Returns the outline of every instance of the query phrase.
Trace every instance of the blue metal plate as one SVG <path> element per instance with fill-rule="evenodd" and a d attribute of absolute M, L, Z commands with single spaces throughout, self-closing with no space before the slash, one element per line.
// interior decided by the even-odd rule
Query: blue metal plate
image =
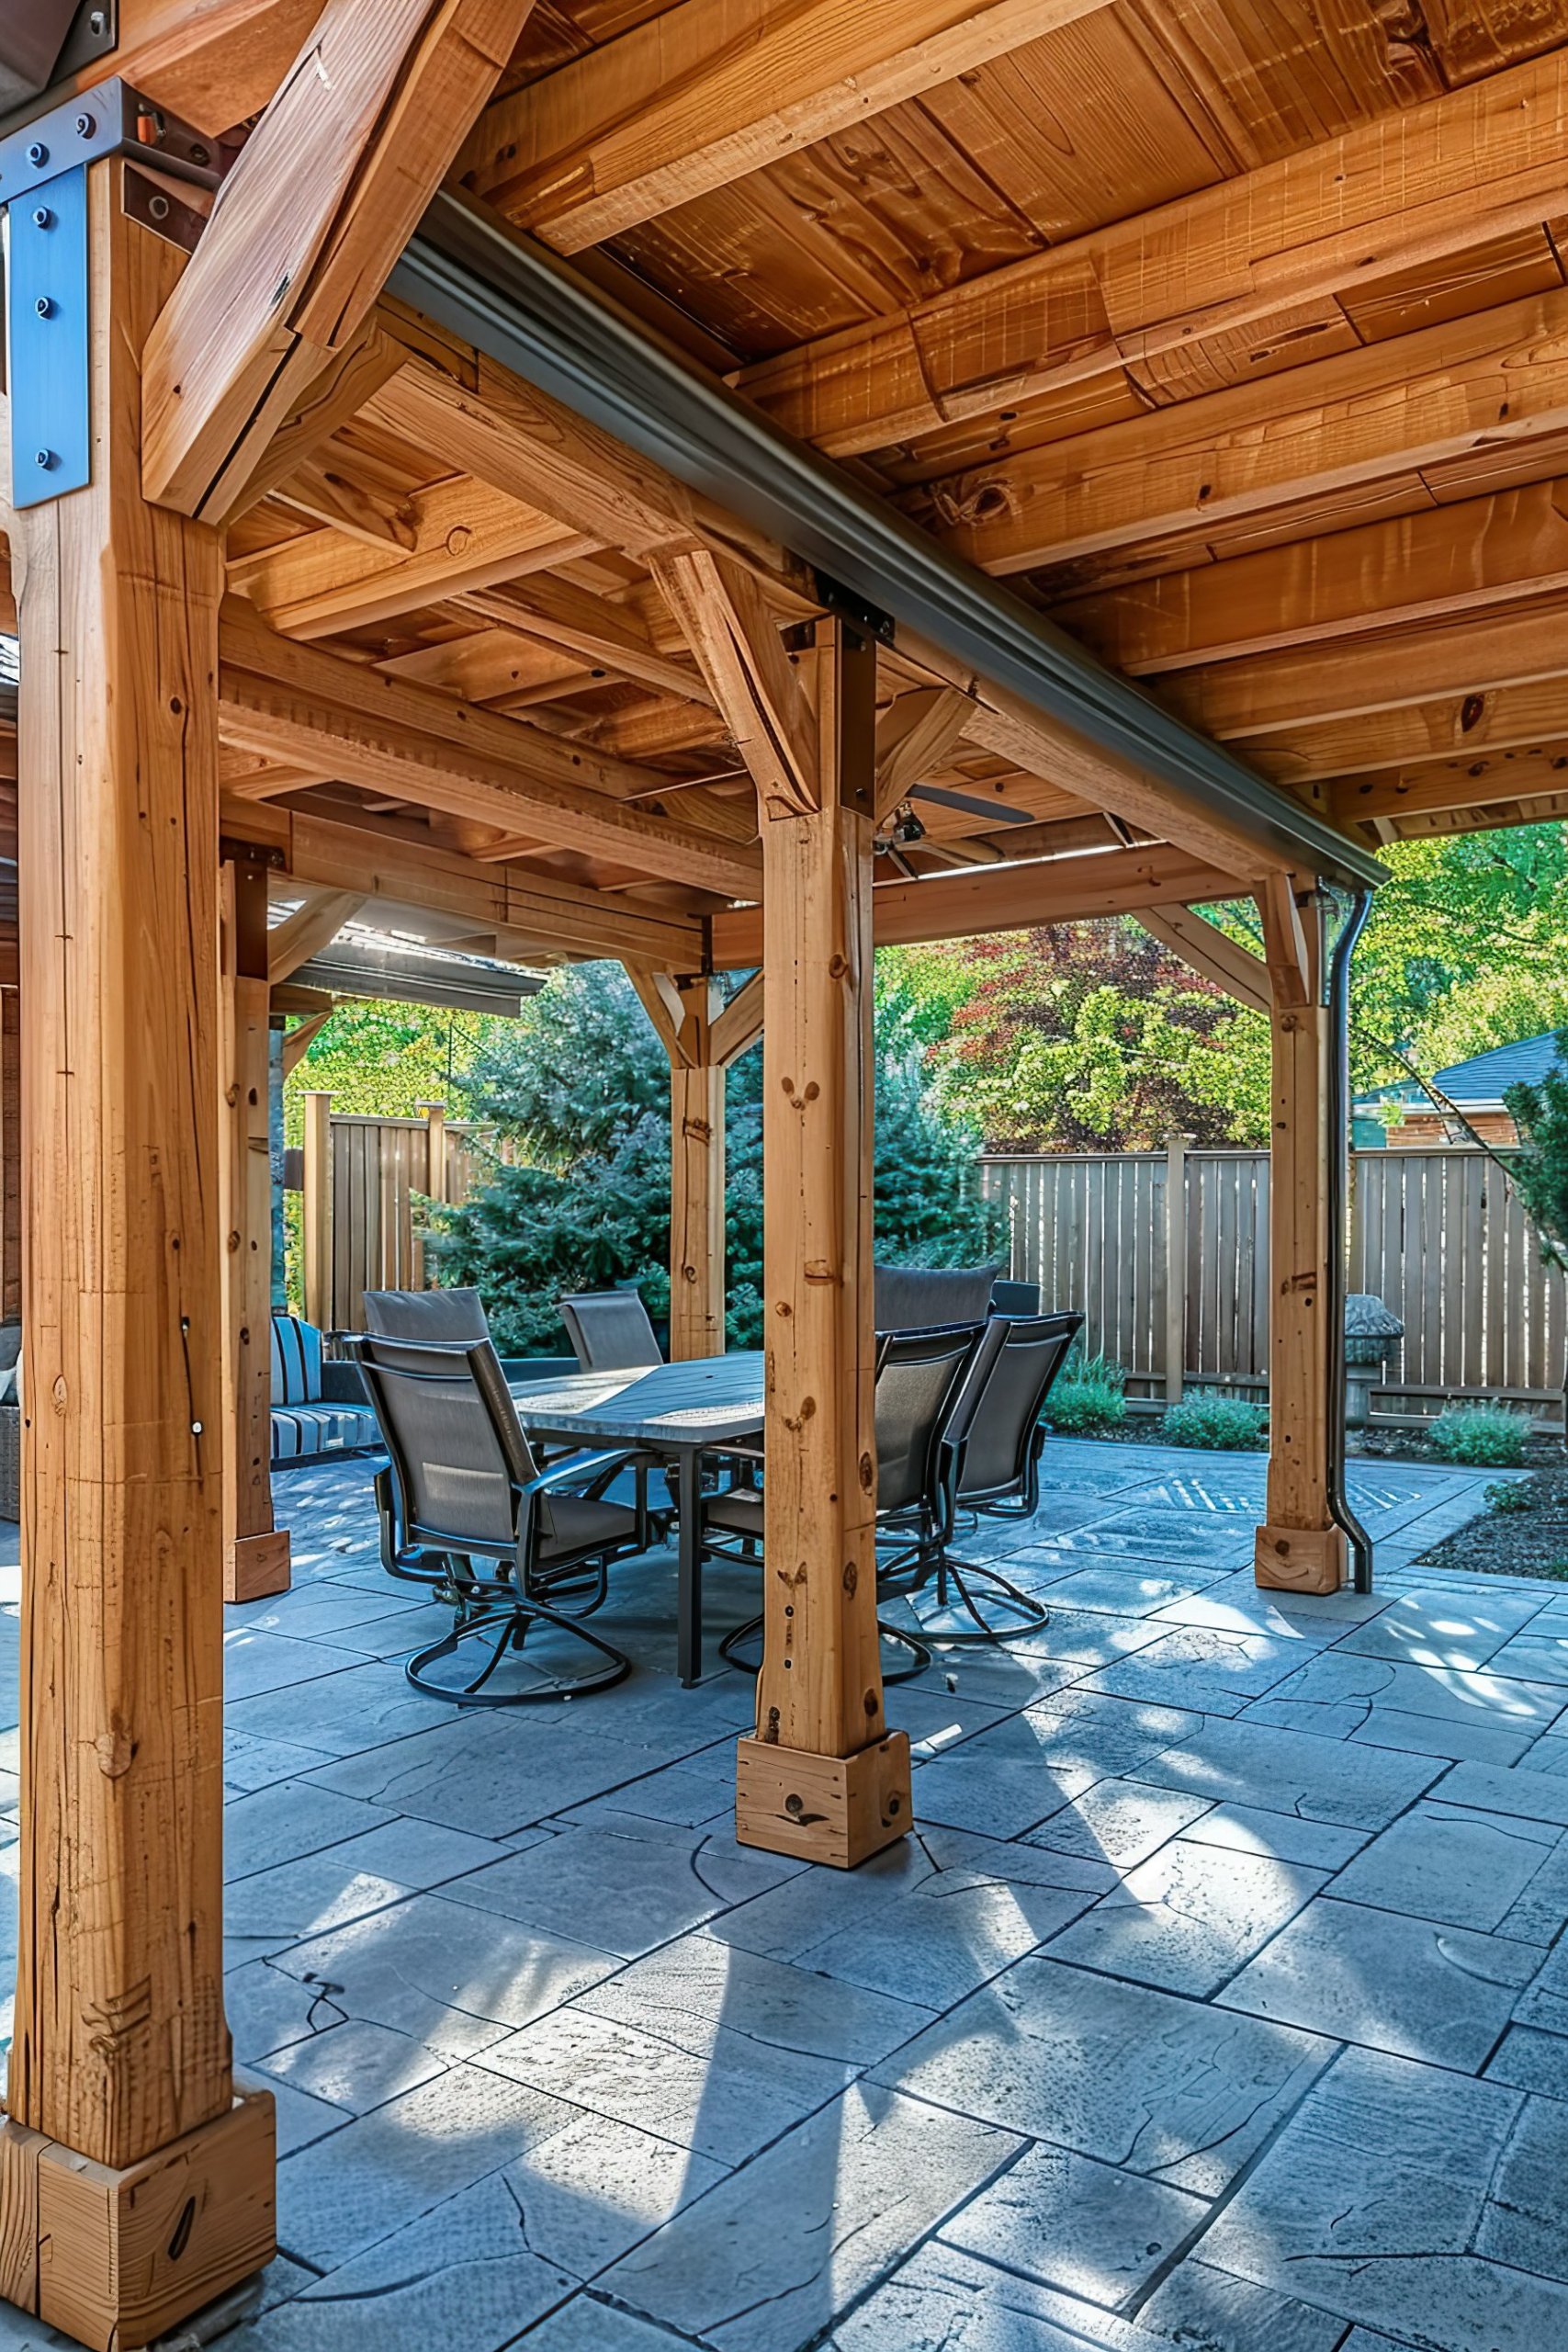
<path fill-rule="evenodd" d="M 7 290 L 13 503 L 18 508 L 38 504 L 88 483 L 91 474 L 88 322 L 88 251 L 85 167 L 78 165 L 9 203 L 9 261 Z"/>

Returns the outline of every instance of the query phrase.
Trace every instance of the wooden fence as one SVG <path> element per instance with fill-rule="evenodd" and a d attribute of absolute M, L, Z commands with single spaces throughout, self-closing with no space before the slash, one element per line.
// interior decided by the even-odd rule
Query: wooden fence
<path fill-rule="evenodd" d="M 330 1093 L 306 1094 L 303 1166 L 303 1292 L 305 1318 L 327 1329 L 362 1329 L 366 1290 L 425 1288 L 424 1251 L 415 1205 L 420 1197 L 460 1204 L 482 1176 L 490 1156 L 483 1148 L 493 1129 L 466 1123 L 447 1123 L 442 1104 L 424 1104 L 423 1118 L 389 1118 L 333 1114 Z"/>
<path fill-rule="evenodd" d="M 1194 1382 L 1244 1394 L 1267 1391 L 1269 1156 L 1266 1152 L 1172 1148 L 1168 1152 L 984 1159 L 982 1190 L 1007 1218 L 1013 1277 L 1041 1282 L 1045 1302 L 1085 1311 L 1087 1351 L 1112 1358 L 1127 1370 L 1130 1399 L 1171 1399 Z M 1447 1401 L 1492 1397 L 1556 1409 L 1561 1402 L 1568 1301 L 1562 1274 L 1546 1265 L 1514 1189 L 1494 1161 L 1472 1147 L 1366 1152 L 1354 1154 L 1349 1288 L 1379 1295 L 1406 1328 L 1375 1397 L 1378 1418 L 1427 1418 Z M 1172 1264 L 1183 1271 L 1174 1293 L 1168 1276 Z"/>

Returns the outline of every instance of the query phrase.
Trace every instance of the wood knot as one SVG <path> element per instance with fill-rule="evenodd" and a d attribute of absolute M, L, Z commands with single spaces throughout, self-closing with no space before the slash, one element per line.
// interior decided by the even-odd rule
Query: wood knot
<path fill-rule="evenodd" d="M 807 1261 L 804 1267 L 805 1280 L 809 1283 L 834 1283 L 837 1279 L 835 1269 L 826 1260 L 816 1259 Z"/>
<path fill-rule="evenodd" d="M 842 1575 L 842 1588 L 846 1595 L 852 1597 L 858 1589 L 858 1569 L 855 1562 L 852 1561 L 845 1564 Z"/>

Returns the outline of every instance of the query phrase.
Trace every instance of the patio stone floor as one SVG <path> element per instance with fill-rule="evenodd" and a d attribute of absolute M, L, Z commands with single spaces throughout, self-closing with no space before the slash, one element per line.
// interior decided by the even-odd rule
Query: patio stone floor
<path fill-rule="evenodd" d="M 664 2352 L 684 2343 L 739 2352 L 1551 2352 L 1568 2329 L 1568 1588 L 1419 1570 L 1417 1555 L 1475 1512 L 1490 1474 L 1358 1464 L 1351 1493 L 1380 1544 L 1377 1595 L 1285 1601 L 1258 1594 L 1248 1565 L 1263 1461 L 1052 1442 L 1039 1515 L 962 1544 L 1047 1597 L 1050 1624 L 1006 1651 L 951 1652 L 887 1703 L 915 1742 L 917 1834 L 848 1877 L 739 1848 L 731 1835 L 732 1739 L 749 1720 L 750 1684 L 719 1666 L 691 1692 L 674 1681 L 671 1555 L 623 1566 L 600 1623 L 637 1657 L 632 1679 L 603 1696 L 520 1713 L 458 1714 L 410 1690 L 400 1661 L 444 1617 L 379 1569 L 367 1462 L 301 1467 L 276 1481 L 294 1539 L 294 1590 L 229 1614 L 227 1993 L 238 2061 L 278 2098 L 281 2256 L 225 2345 L 254 2352 Z M 709 1634 L 755 1607 L 754 1577 L 712 1577 Z M 0 1662 L 14 1690 L 16 1567 L 0 1566 Z M 0 2352 L 64 2342 L 4 2308 Z M 14 1807 L 14 1730 L 0 1799 Z"/>

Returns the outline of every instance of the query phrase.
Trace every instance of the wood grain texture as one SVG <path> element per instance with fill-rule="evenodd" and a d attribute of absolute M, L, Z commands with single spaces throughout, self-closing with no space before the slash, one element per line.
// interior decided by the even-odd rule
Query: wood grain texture
<path fill-rule="evenodd" d="M 227 513 L 271 439 L 336 353 L 355 338 L 388 275 L 509 57 L 533 0 L 330 0 L 221 190 L 196 256 L 148 339 L 143 479 L 147 496 L 193 514 Z"/>
<path fill-rule="evenodd" d="M 671 1202 L 670 1354 L 672 1363 L 724 1353 L 726 1343 L 726 1070 L 715 1049 L 714 1027 L 721 1005 L 716 982 L 705 976 L 679 981 L 679 1048 L 671 1064 Z"/>
<path fill-rule="evenodd" d="M 1568 62 L 1560 51 L 1382 119 L 1147 212 L 1139 209 L 1044 254 L 970 277 L 926 300 L 744 368 L 733 380 L 780 423 L 838 456 L 874 450 L 970 416 L 991 415 L 1114 368 L 1133 370 L 1151 397 L 1172 397 L 1171 361 L 1179 356 L 1190 391 L 1319 356 L 1332 318 L 1345 334 L 1343 312 L 1393 275 L 1482 245 L 1506 231 L 1537 226 L 1559 206 L 1568 159 Z M 1202 359 L 1232 373 L 1201 378 Z"/>
<path fill-rule="evenodd" d="M 288 1588 L 289 1537 L 275 1533 L 270 1472 L 271 1433 L 272 1168 L 269 1105 L 270 989 L 263 970 L 266 954 L 266 871 L 257 864 L 238 871 L 231 861 L 222 867 L 222 956 L 220 1024 L 220 1214 L 223 1329 L 223 1533 L 225 1600 Z"/>
<path fill-rule="evenodd" d="M 141 504 L 136 350 L 169 285 L 174 251 L 120 216 L 117 163 L 91 165 L 93 484 L 28 513 L 16 536 L 22 647 L 21 948 L 28 1021 L 22 1069 L 27 1229 L 21 1719 L 24 1748 L 17 2007 L 7 2098 L 11 2115 L 89 2158 L 123 2166 L 228 2111 L 231 2078 L 221 1990 L 220 1336 L 216 665 L 221 553 L 215 532 Z"/>
<path fill-rule="evenodd" d="M 764 1566 L 765 1650 L 758 1688 L 758 1740 L 845 1758 L 885 1736 L 874 1591 L 875 1438 L 873 1396 L 872 1244 L 871 808 L 874 786 L 875 650 L 841 623 L 821 622 L 817 631 L 818 807 L 802 814 L 773 816 L 764 826 L 765 888 L 763 1138 L 765 1182 L 763 1313 L 767 1398 Z"/>
<path fill-rule="evenodd" d="M 465 180 L 507 217 L 565 253 L 589 246 L 1014 49 L 1097 9 L 1100 0 L 904 0 L 897 11 L 869 11 L 856 0 L 679 0 L 679 5 L 547 78 L 492 104 L 467 142 L 457 168 Z"/>
<path fill-rule="evenodd" d="M 1016 447 L 987 462 L 903 493 L 899 503 L 956 551 L 993 571 L 1007 572 L 1089 554 L 1414 470 L 1484 448 L 1491 455 L 1561 434 L 1568 424 L 1568 288 L 1303 367 L 1277 382 L 1235 388 L 1041 447 Z"/>

